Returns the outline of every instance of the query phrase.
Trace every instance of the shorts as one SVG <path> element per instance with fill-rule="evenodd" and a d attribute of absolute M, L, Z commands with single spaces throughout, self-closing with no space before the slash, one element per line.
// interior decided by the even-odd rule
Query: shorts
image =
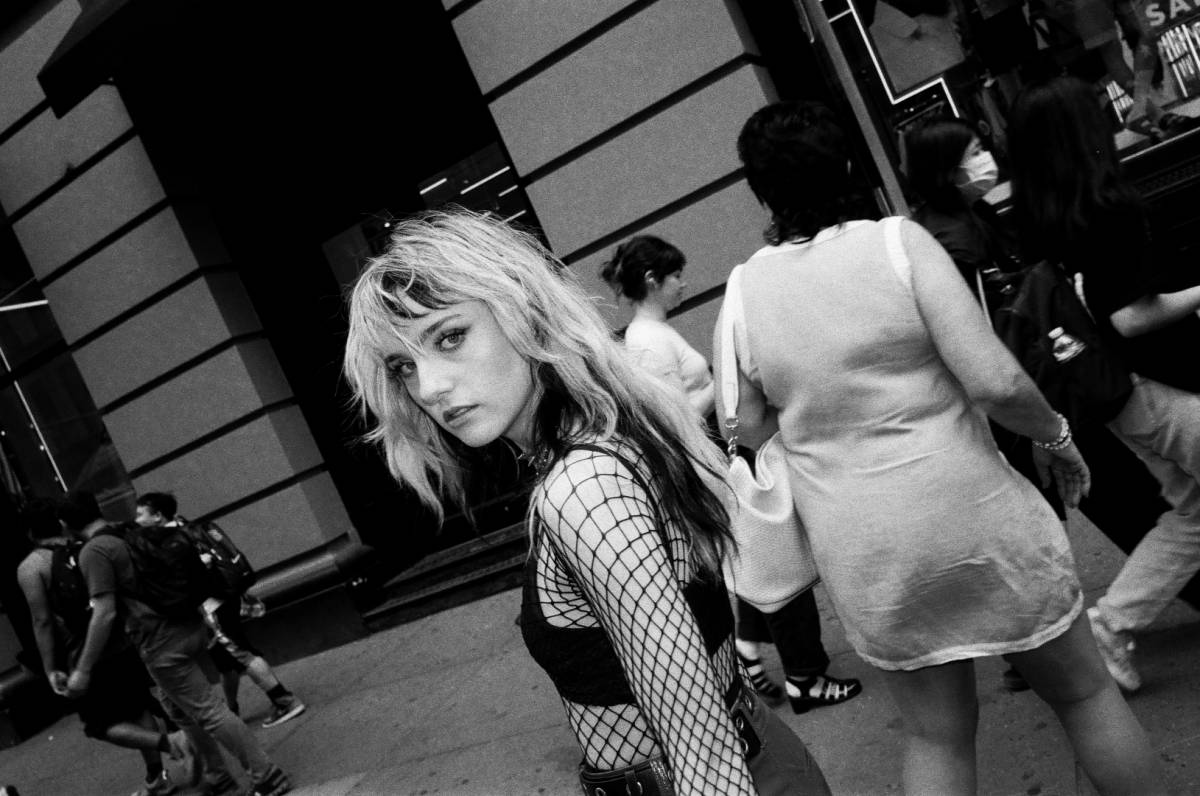
<path fill-rule="evenodd" d="M 154 684 L 135 648 L 130 647 L 114 656 L 100 661 L 93 670 L 88 691 L 75 702 L 86 735 L 95 738 L 103 738 L 106 731 L 115 724 L 136 721 L 148 712 L 154 714 L 161 713 L 152 691 Z"/>
<path fill-rule="evenodd" d="M 209 652 L 219 672 L 244 672 L 253 658 L 261 657 L 261 653 L 251 644 L 245 633 L 241 615 L 240 598 L 225 600 L 213 614 L 205 614 L 206 621 L 213 635 L 213 642 Z"/>

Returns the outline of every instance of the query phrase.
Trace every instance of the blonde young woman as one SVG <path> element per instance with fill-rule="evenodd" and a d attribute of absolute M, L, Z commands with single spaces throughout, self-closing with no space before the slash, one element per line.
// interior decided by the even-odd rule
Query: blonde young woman
<path fill-rule="evenodd" d="M 750 793 L 771 794 L 828 793 L 824 778 L 799 739 L 753 696 L 734 657 L 732 616 L 719 575 L 719 560 L 730 542 L 719 453 L 679 394 L 628 364 L 594 307 L 567 270 L 532 237 L 487 216 L 452 210 L 399 223 L 387 252 L 370 262 L 352 291 L 345 371 L 394 475 L 439 514 L 444 500 L 463 502 L 462 479 L 474 449 L 502 437 L 521 450 L 539 472 L 529 511 L 532 542 L 521 614 L 525 643 L 555 684 L 583 754 L 580 777 L 585 793 Z"/>

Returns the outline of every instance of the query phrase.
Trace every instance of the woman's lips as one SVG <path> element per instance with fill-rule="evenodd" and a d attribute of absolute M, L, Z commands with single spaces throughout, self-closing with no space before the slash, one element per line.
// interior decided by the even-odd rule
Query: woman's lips
<path fill-rule="evenodd" d="M 456 407 L 443 412 L 443 423 L 447 426 L 454 426 L 460 424 L 463 420 L 476 406 L 470 406 Z"/>

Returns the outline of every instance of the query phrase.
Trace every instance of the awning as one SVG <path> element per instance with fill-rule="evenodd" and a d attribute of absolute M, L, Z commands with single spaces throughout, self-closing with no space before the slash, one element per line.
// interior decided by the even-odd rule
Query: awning
<path fill-rule="evenodd" d="M 111 77 L 130 52 L 143 37 L 163 35 L 165 27 L 191 0 L 85 0 L 82 11 L 49 58 L 37 77 L 56 115 L 61 117 Z"/>

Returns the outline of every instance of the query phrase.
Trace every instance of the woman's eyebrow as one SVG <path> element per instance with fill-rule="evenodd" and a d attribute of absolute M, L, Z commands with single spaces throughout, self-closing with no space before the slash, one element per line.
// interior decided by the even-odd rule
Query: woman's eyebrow
<path fill-rule="evenodd" d="M 418 344 L 423 347 L 433 335 L 434 335 L 444 326 L 449 322 L 459 320 L 461 316 L 457 314 L 453 314 L 444 317 L 436 321 L 420 333 Z"/>

